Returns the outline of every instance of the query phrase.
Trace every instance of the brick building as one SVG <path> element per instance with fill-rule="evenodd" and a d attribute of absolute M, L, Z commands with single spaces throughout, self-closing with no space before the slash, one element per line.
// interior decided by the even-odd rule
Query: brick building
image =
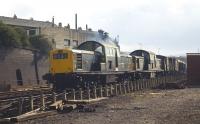
<path fill-rule="evenodd" d="M 28 19 L 20 19 L 15 15 L 12 17 L 8 17 L 0 16 L 0 21 L 1 21 L 5 24 L 13 26 L 22 27 L 26 30 L 28 36 L 38 35 L 42 35 L 46 37 L 53 45 L 53 49 L 54 48 L 75 47 L 79 45 L 79 44 L 88 40 L 94 40 L 99 37 L 99 33 L 96 31 L 92 31 L 92 30 L 87 28 L 87 24 L 85 30 L 83 30 L 80 27 L 75 29 L 70 29 L 70 25 L 62 27 L 62 23 L 57 24 L 59 25 L 54 24 L 54 19 L 53 17 L 52 22 L 46 21 L 39 21 L 32 19 L 34 18 Z"/>
<path fill-rule="evenodd" d="M 187 74 L 188 82 L 191 84 L 196 84 L 200 85 L 200 53 L 187 53 Z"/>

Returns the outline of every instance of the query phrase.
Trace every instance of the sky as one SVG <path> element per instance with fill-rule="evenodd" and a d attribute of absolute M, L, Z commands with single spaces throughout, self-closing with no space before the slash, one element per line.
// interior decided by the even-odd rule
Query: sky
<path fill-rule="evenodd" d="M 64 25 L 70 24 L 72 28 L 75 28 L 74 19 L 75 12 L 78 14 L 78 27 L 85 29 L 85 25 L 88 24 L 88 27 L 94 30 L 102 29 L 110 34 L 111 37 L 117 37 L 119 34 L 119 41 L 122 51 L 126 51 L 131 52 L 137 49 L 143 49 L 152 51 L 157 54 L 168 55 L 184 55 L 190 52 L 198 52 L 200 48 L 200 0 L 2 0 L 0 10 L 0 16 L 4 16 L 13 17 L 14 14 L 16 14 L 18 18 L 23 18 L 28 19 L 32 17 L 36 20 L 47 21 L 51 21 L 53 16 L 55 17 L 55 22 L 58 24 L 60 21 Z"/>

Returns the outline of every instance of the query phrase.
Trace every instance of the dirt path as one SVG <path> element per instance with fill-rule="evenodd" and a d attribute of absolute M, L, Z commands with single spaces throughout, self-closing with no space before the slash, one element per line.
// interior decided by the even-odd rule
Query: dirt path
<path fill-rule="evenodd" d="M 95 104 L 96 108 L 96 112 L 86 113 L 77 112 L 73 112 L 65 114 L 58 114 L 58 115 L 45 118 L 37 120 L 33 120 L 25 123 L 33 123 L 64 124 L 200 124 L 200 88 L 188 88 L 181 90 L 156 90 L 146 91 L 142 93 L 133 94 L 129 94 L 121 96 L 114 97 L 110 99 L 106 100 L 100 102 Z"/>

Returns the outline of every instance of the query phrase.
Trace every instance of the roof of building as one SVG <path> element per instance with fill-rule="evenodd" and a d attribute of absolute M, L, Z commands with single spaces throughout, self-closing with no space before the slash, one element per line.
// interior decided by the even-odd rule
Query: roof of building
<path fill-rule="evenodd" d="M 0 16 L 0 21 L 1 21 L 6 24 L 11 25 L 26 27 L 52 27 L 52 22 L 44 21 L 38 21 L 31 19 L 23 19 L 11 17 Z M 54 24 L 55 28 L 56 27 L 58 26 Z"/>
<path fill-rule="evenodd" d="M 187 53 L 187 55 L 200 55 L 200 53 Z"/>

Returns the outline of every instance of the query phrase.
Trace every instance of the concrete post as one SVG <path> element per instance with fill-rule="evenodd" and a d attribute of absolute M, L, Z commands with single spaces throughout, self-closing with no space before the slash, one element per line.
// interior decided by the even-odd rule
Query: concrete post
<path fill-rule="evenodd" d="M 63 96 L 65 101 L 67 100 L 67 94 L 65 89 L 63 92 Z"/>
<path fill-rule="evenodd" d="M 145 89 L 148 89 L 148 79 L 146 79 L 145 82 Z"/>
<path fill-rule="evenodd" d="M 127 92 L 126 89 L 126 85 L 127 84 L 123 83 L 124 94 L 128 93 Z"/>
<path fill-rule="evenodd" d="M 152 79 L 154 80 L 154 88 L 158 87 L 157 86 L 157 79 L 156 78 Z"/>
<path fill-rule="evenodd" d="M 105 89 L 105 96 L 108 97 L 109 96 L 108 93 L 108 86 L 106 84 Z"/>
<path fill-rule="evenodd" d="M 139 90 L 142 90 L 142 79 L 140 79 L 139 82 Z"/>
<path fill-rule="evenodd" d="M 148 86 L 149 81 L 150 80 L 146 79 L 146 89 L 150 88 Z"/>
<path fill-rule="evenodd" d="M 149 82 L 150 80 L 149 87 L 152 88 L 153 86 L 151 77 L 150 79 Z"/>
<path fill-rule="evenodd" d="M 139 80 L 137 81 L 138 87 L 138 92 L 140 90 L 141 80 Z"/>
<path fill-rule="evenodd" d="M 119 83 L 119 94 L 122 94 L 122 85 L 123 84 Z"/>
<path fill-rule="evenodd" d="M 155 88 L 155 81 L 153 77 L 152 80 L 152 88 Z"/>
<path fill-rule="evenodd" d="M 113 87 L 111 83 L 110 86 L 110 95 L 113 95 Z"/>
<path fill-rule="evenodd" d="M 145 91 L 146 87 L 146 80 L 144 79 L 142 80 L 143 84 L 143 88 Z"/>
<path fill-rule="evenodd" d="M 80 100 L 83 100 L 83 92 L 81 88 L 79 90 L 80 96 Z"/>
<path fill-rule="evenodd" d="M 137 91 L 137 80 L 136 80 L 132 83 L 134 83 L 134 91 Z"/>
<path fill-rule="evenodd" d="M 23 97 L 20 97 L 18 101 L 19 107 L 19 115 L 21 115 L 23 111 L 23 101 L 24 101 Z"/>
<path fill-rule="evenodd" d="M 136 80 L 134 86 L 135 84 L 135 91 L 139 90 L 138 89 L 138 80 Z"/>
<path fill-rule="evenodd" d="M 152 79 L 150 79 L 150 85 L 149 83 L 150 87 L 150 88 L 154 88 L 153 87 Z"/>
<path fill-rule="evenodd" d="M 155 89 L 157 87 L 158 79 L 159 78 L 155 78 Z"/>
<path fill-rule="evenodd" d="M 150 89 L 151 88 L 150 85 L 150 79 L 148 79 L 147 87 Z"/>
<path fill-rule="evenodd" d="M 145 81 L 146 80 L 142 79 L 142 89 L 143 89 L 147 88 L 145 86 Z"/>
<path fill-rule="evenodd" d="M 140 85 L 141 83 L 141 90 L 145 89 L 144 88 L 144 79 L 142 79 Z"/>
<path fill-rule="evenodd" d="M 141 90 L 143 90 L 144 80 L 145 79 L 141 79 L 141 84 L 140 82 L 141 86 L 140 84 Z"/>
<path fill-rule="evenodd" d="M 94 92 L 94 97 L 96 100 L 97 96 L 96 87 L 95 85 L 93 90 Z"/>
<path fill-rule="evenodd" d="M 100 88 L 100 97 L 103 97 L 103 89 L 101 85 Z"/>
<path fill-rule="evenodd" d="M 158 79 L 157 77 L 155 80 L 155 89 L 157 87 Z"/>
<path fill-rule="evenodd" d="M 73 100 L 76 100 L 76 96 L 75 89 L 72 89 Z"/>
<path fill-rule="evenodd" d="M 133 86 L 133 82 L 132 80 L 130 84 L 131 88 L 131 92 L 135 91 L 134 90 Z"/>
<path fill-rule="evenodd" d="M 30 99 L 30 109 L 31 111 L 34 110 L 33 97 L 31 94 Z"/>
<path fill-rule="evenodd" d="M 158 78 L 158 83 L 157 88 L 161 83 L 162 79 L 160 78 Z"/>
<path fill-rule="evenodd" d="M 115 95 L 117 96 L 118 95 L 117 84 L 115 84 Z"/>
<path fill-rule="evenodd" d="M 161 78 L 158 78 L 158 86 L 161 84 L 162 80 Z"/>
<path fill-rule="evenodd" d="M 127 85 L 127 90 L 129 94 L 130 92 L 130 82 L 128 80 Z"/>
<path fill-rule="evenodd" d="M 52 94 L 52 99 L 53 101 L 51 102 L 55 103 L 56 101 L 56 93 L 54 91 Z"/>
<path fill-rule="evenodd" d="M 87 90 L 88 100 L 90 100 L 90 88 L 88 86 Z"/>
<path fill-rule="evenodd" d="M 150 80 L 151 85 L 150 83 L 152 89 L 153 87 L 154 89 L 154 85 L 152 77 Z"/>
<path fill-rule="evenodd" d="M 41 110 L 45 110 L 45 101 L 44 94 L 42 92 L 40 95 L 40 101 L 41 105 L 40 108 Z"/>

